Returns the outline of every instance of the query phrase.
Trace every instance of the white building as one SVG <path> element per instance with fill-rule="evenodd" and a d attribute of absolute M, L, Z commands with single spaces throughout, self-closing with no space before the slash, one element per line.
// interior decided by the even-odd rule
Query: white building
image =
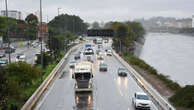
<path fill-rule="evenodd" d="M 194 28 L 194 14 L 192 17 L 192 28 Z"/>
<path fill-rule="evenodd" d="M 21 20 L 22 19 L 22 15 L 20 11 L 14 10 L 8 10 L 8 17 L 15 18 L 16 19 L 20 19 Z M 2 10 L 0 15 L 2 16 L 6 16 L 6 10 Z"/>

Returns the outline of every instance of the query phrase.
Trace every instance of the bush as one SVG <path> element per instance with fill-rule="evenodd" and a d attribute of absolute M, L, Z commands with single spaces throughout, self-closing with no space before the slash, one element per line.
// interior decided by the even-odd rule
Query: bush
<path fill-rule="evenodd" d="M 40 70 L 36 67 L 31 65 L 24 62 L 19 62 L 15 63 L 11 63 L 6 66 L 3 70 L 4 73 L 0 73 L 1 80 L 0 87 L 2 87 L 0 93 L 0 102 L 5 102 L 0 104 L 1 107 L 11 109 L 9 110 L 19 109 L 25 101 L 31 95 L 33 91 L 29 91 L 29 92 L 27 91 L 37 85 L 34 85 L 33 81 L 39 79 L 40 77 Z"/>
<path fill-rule="evenodd" d="M 48 64 L 52 62 L 54 58 L 46 52 L 43 52 L 43 68 L 45 68 Z M 41 64 L 41 54 L 37 55 L 36 65 L 37 64 Z"/>
<path fill-rule="evenodd" d="M 182 88 L 175 93 L 175 95 L 174 95 L 170 98 L 168 99 L 176 106 L 183 107 L 192 108 L 192 110 L 194 110 L 194 85 L 189 85 L 185 86 L 184 88 Z"/>

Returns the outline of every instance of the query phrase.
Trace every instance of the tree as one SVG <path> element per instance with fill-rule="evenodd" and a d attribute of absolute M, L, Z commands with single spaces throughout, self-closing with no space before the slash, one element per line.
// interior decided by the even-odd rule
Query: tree
<path fill-rule="evenodd" d="M 127 26 L 126 26 L 122 24 L 123 25 L 118 26 L 115 33 L 115 36 L 119 38 L 120 39 L 127 37 L 128 33 L 128 31 Z"/>
<path fill-rule="evenodd" d="M 100 26 L 98 22 L 96 21 L 92 23 L 92 29 L 100 29 Z"/>
<path fill-rule="evenodd" d="M 192 110 L 194 110 L 194 85 L 188 85 L 176 91 L 176 93 L 169 99 L 175 106 L 182 107 L 192 108 Z"/>
<path fill-rule="evenodd" d="M 2 34 L 5 33 L 5 19 L 4 18 L 0 16 L 0 35 L 4 35 Z"/>
<path fill-rule="evenodd" d="M 38 17 L 37 16 L 33 14 L 29 14 L 25 19 L 25 20 L 27 23 L 28 24 L 33 26 L 37 26 L 38 24 Z"/>
<path fill-rule="evenodd" d="M 77 34 L 82 34 L 86 32 L 87 28 L 87 26 L 79 16 L 64 14 L 59 15 L 61 16 L 57 16 L 52 20 L 48 23 L 49 26 L 56 29 L 64 32 L 65 31 L 70 31 Z"/>
<path fill-rule="evenodd" d="M 30 85 L 31 84 L 32 84 L 33 79 L 35 79 L 39 77 L 40 75 L 40 70 L 37 68 L 31 65 L 24 62 L 19 62 L 15 63 L 12 63 L 7 65 L 7 71 L 8 69 L 7 76 L 9 76 L 9 79 L 17 81 L 20 87 L 25 87 Z"/>
<path fill-rule="evenodd" d="M 26 21 L 28 26 L 27 27 L 27 31 L 28 39 L 31 40 L 35 40 L 36 38 L 37 32 L 38 20 L 37 16 L 33 15 L 35 14 L 30 14 L 25 18 L 25 22 Z"/>
<path fill-rule="evenodd" d="M 43 52 L 43 60 L 44 64 L 43 62 L 43 68 L 45 68 L 51 61 L 52 63 L 53 57 L 46 52 Z M 40 53 L 37 57 L 36 64 L 41 64 L 41 55 Z"/>
<path fill-rule="evenodd" d="M 19 62 L 15 63 L 11 63 L 9 64 L 4 67 L 0 67 L 0 109 L 16 110 L 20 108 L 24 102 L 26 98 L 29 98 L 30 92 L 28 89 L 31 89 L 34 85 L 35 87 L 37 83 L 34 83 L 35 80 L 40 78 L 40 69 L 36 67 L 31 65 L 24 62 Z"/>
<path fill-rule="evenodd" d="M 144 37 L 145 33 L 145 31 L 142 25 L 140 24 L 142 23 L 135 22 L 131 22 L 129 21 L 125 24 L 129 25 L 127 26 L 130 27 L 135 34 L 136 36 L 135 40 L 139 40 L 137 39 Z"/>

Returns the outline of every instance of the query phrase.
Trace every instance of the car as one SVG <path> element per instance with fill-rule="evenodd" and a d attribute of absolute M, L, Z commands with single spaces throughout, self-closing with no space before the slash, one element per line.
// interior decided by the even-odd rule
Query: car
<path fill-rule="evenodd" d="M 69 65 L 70 68 L 75 68 L 76 62 L 75 61 L 71 61 Z"/>
<path fill-rule="evenodd" d="M 8 64 L 8 59 L 0 59 L 0 65 L 2 66 L 6 66 L 4 65 Z"/>
<path fill-rule="evenodd" d="M 83 54 L 86 55 L 94 55 L 93 49 L 92 48 L 89 48 L 85 49 L 85 50 Z"/>
<path fill-rule="evenodd" d="M 100 50 L 96 50 L 96 54 L 99 55 L 99 53 L 102 51 Z"/>
<path fill-rule="evenodd" d="M 3 53 L 0 53 L 0 58 L 6 57 L 7 56 Z"/>
<path fill-rule="evenodd" d="M 98 49 L 101 49 L 102 47 L 102 45 L 100 43 L 98 46 Z"/>
<path fill-rule="evenodd" d="M 98 60 L 103 60 L 104 58 L 101 52 L 98 56 Z"/>
<path fill-rule="evenodd" d="M 78 52 L 76 55 L 75 53 L 74 59 L 76 60 L 80 59 L 80 54 Z"/>
<path fill-rule="evenodd" d="M 107 50 L 106 54 L 108 55 L 106 56 L 112 56 L 112 51 L 111 50 Z"/>
<path fill-rule="evenodd" d="M 10 46 L 11 47 L 5 47 L 4 49 L 6 54 L 7 53 L 14 53 L 16 49 L 14 47 Z"/>
<path fill-rule="evenodd" d="M 126 77 L 128 73 L 127 69 L 122 67 L 121 66 L 118 70 L 118 75 L 124 77 Z"/>
<path fill-rule="evenodd" d="M 142 92 L 135 92 L 133 99 L 132 97 L 132 102 L 136 110 L 137 109 L 141 109 L 150 110 L 151 108 L 151 101 L 149 99 L 148 95 L 146 93 Z"/>
<path fill-rule="evenodd" d="M 16 62 L 21 61 L 25 62 L 26 61 L 26 57 L 25 54 L 19 53 L 21 54 L 17 54 L 16 58 Z"/>
<path fill-rule="evenodd" d="M 104 43 L 108 43 L 108 41 L 110 40 L 106 39 L 105 38 Z"/>
<path fill-rule="evenodd" d="M 100 63 L 99 67 L 99 71 L 103 71 L 104 72 L 108 71 L 108 65 L 104 63 Z"/>

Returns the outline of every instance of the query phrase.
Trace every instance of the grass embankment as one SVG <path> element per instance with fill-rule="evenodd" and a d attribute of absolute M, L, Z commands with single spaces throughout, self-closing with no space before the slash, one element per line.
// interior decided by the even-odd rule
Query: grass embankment
<path fill-rule="evenodd" d="M 171 103 L 172 101 L 174 105 L 178 107 L 184 107 L 189 108 L 193 110 L 194 110 L 194 85 L 188 85 L 186 86 L 181 89 L 177 91 L 176 91 L 175 95 L 168 99 L 171 101 Z"/>
<path fill-rule="evenodd" d="M 151 74 L 155 76 L 162 81 L 163 81 L 164 84 L 167 84 L 165 85 L 171 89 L 171 90 L 175 91 L 180 89 L 181 88 L 179 84 L 169 79 L 168 76 L 164 76 L 163 74 L 159 74 L 156 69 L 155 69 L 151 66 L 149 65 L 144 61 L 134 56 L 129 53 L 124 53 L 123 55 L 124 59 L 130 63 L 131 64 L 137 66 Z"/>

